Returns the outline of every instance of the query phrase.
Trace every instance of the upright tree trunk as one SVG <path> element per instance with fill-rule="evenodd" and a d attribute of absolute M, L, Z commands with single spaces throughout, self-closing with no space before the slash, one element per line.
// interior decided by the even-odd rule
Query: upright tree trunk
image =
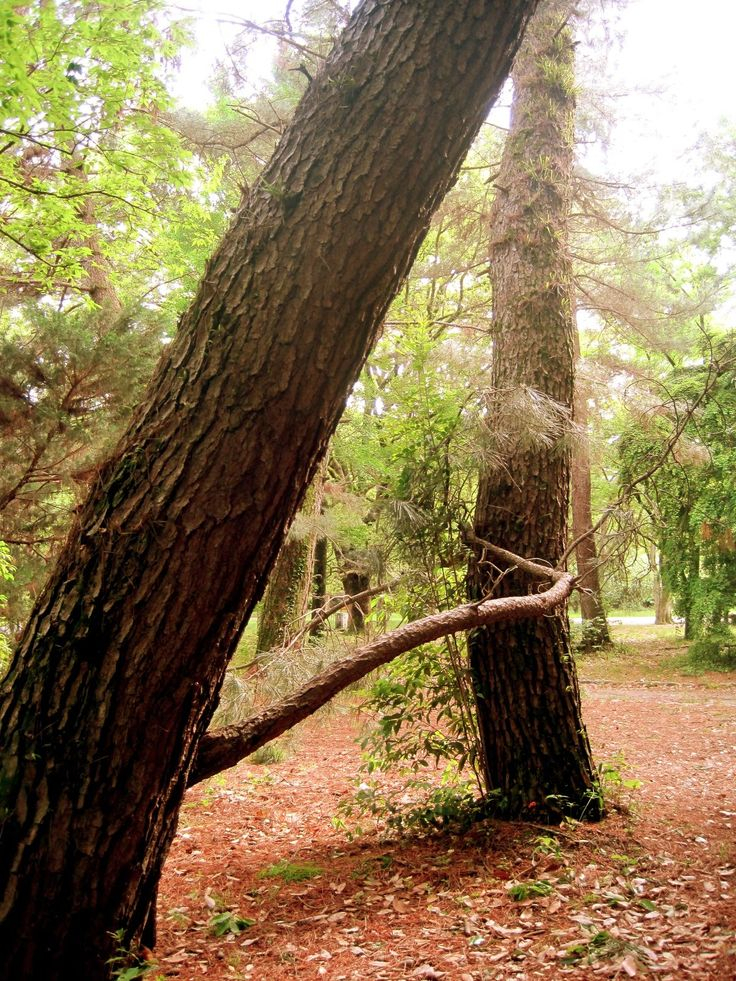
<path fill-rule="evenodd" d="M 310 603 L 317 541 L 315 522 L 321 511 L 324 494 L 324 480 L 323 467 L 321 467 L 307 494 L 301 514 L 313 525 L 304 535 L 296 536 L 293 527 L 282 548 L 268 581 L 261 608 L 258 624 L 257 652 L 265 652 L 282 646 L 304 626 Z"/>
<path fill-rule="evenodd" d="M 695 615 L 695 603 L 700 577 L 700 549 L 684 535 L 683 542 L 690 546 L 685 549 L 684 573 L 680 575 L 685 586 L 681 591 L 681 597 L 682 613 L 684 617 L 684 640 L 695 640 L 701 624 L 701 619 Z"/>
<path fill-rule="evenodd" d="M 556 563 L 565 548 L 571 444 L 563 416 L 571 414 L 573 391 L 573 325 L 567 235 L 573 148 L 574 102 L 573 43 L 567 20 L 572 6 L 566 2 L 544 2 L 529 29 L 513 70 L 514 90 L 511 127 L 501 164 L 491 221 L 494 336 L 492 415 L 507 429 L 508 403 L 524 392 L 530 410 L 542 400 L 562 408 L 562 433 L 549 444 L 531 443 L 524 433 L 524 419 L 517 422 L 520 430 L 499 467 L 481 474 L 475 522 L 475 535 L 517 552 Z M 469 635 L 470 664 L 474 677 L 488 795 L 500 815 L 555 821 L 564 813 L 595 818 L 601 815 L 589 745 L 581 714 L 578 686 L 570 650 L 566 613 L 539 620 L 481 627 Z M 476 556 L 469 573 L 470 596 L 477 599 L 494 589 L 494 569 L 488 556 Z M 494 592 L 498 596 L 533 589 L 530 577 L 517 571 L 503 577 Z"/>
<path fill-rule="evenodd" d="M 672 599 L 671 594 L 664 580 L 662 567 L 663 559 L 661 552 L 657 549 L 656 545 L 651 545 L 649 557 L 654 580 L 653 587 L 653 594 L 655 625 L 666 625 L 672 623 Z"/>
<path fill-rule="evenodd" d="M 581 648 L 588 650 L 610 645 L 611 641 L 601 590 L 598 557 L 595 536 L 584 534 L 593 527 L 591 500 L 591 464 L 589 446 L 587 438 L 588 418 L 587 390 L 577 373 L 574 394 L 574 417 L 581 434 L 575 443 L 572 459 L 572 508 L 572 539 L 578 542 L 575 551 L 578 576 L 581 588 L 580 597 L 582 628 Z M 576 359 L 580 357 L 579 335 L 575 326 L 574 333 Z"/>
<path fill-rule="evenodd" d="M 370 566 L 368 556 L 359 549 L 352 548 L 341 551 L 339 557 L 340 575 L 345 593 L 349 596 L 354 596 L 370 589 Z M 370 612 L 370 598 L 366 596 L 349 604 L 347 608 L 351 630 L 356 633 L 361 633 L 365 631 L 366 618 Z"/>
<path fill-rule="evenodd" d="M 226 666 L 332 431 L 393 294 L 409 268 L 433 211 L 452 181 L 504 77 L 534 0 L 456 0 L 368 0 L 354 13 L 340 43 L 311 83 L 271 161 L 218 248 L 135 417 L 95 484 L 16 650 L 0 703 L 0 977 L 39 979 L 103 979 L 116 945 L 137 945 L 147 918 L 199 740 L 207 728 Z"/>
<path fill-rule="evenodd" d="M 328 541 L 326 537 L 318 537 L 315 548 L 313 583 L 312 611 L 314 612 L 323 608 L 327 601 L 328 557 Z M 324 621 L 318 618 L 309 632 L 313 635 L 321 635 L 324 630 Z"/>
<path fill-rule="evenodd" d="M 301 608 L 301 600 L 305 578 L 309 578 L 309 570 L 307 561 L 308 547 L 304 540 L 295 538 L 286 538 L 270 576 L 258 617 L 257 653 L 265 652 L 284 646 L 288 641 L 289 634 L 299 629 L 301 616 L 308 611 Z"/>

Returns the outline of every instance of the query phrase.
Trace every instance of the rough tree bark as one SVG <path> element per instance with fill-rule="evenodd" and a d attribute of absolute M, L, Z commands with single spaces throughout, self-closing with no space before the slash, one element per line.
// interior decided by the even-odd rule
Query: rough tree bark
<path fill-rule="evenodd" d="M 367 0 L 354 14 L 340 42 L 310 85 L 262 178 L 239 210 L 124 437 L 101 472 L 15 653 L 0 704 L 0 814 L 3 819 L 0 860 L 0 977 L 103 979 L 116 944 L 137 946 L 150 909 L 197 745 L 209 722 L 225 669 L 319 459 L 392 296 L 409 268 L 432 213 L 452 181 L 504 77 L 534 0 L 421 0 Z"/>
<path fill-rule="evenodd" d="M 258 654 L 284 646 L 288 641 L 289 633 L 299 628 L 299 619 L 307 610 L 301 609 L 302 585 L 307 574 L 307 543 L 303 540 L 289 537 L 284 543 L 271 573 L 259 612 L 256 648 Z"/>
<path fill-rule="evenodd" d="M 574 67 L 569 0 L 547 0 L 540 7 L 515 62 L 511 128 L 501 162 L 491 220 L 492 247 L 490 272 L 493 291 L 494 345 L 491 423 L 509 413 L 504 404 L 520 392 L 526 392 L 527 404 L 546 402 L 550 410 L 562 406 L 561 434 L 546 445 L 525 437 L 523 419 L 519 435 L 506 447 L 503 463 L 481 474 L 475 521 L 476 536 L 501 543 L 515 552 L 558 562 L 565 547 L 570 467 L 570 440 L 566 425 L 573 399 L 573 324 L 567 234 L 574 132 Z M 501 816 L 556 820 L 563 814 L 601 816 L 589 744 L 581 716 L 578 686 L 569 646 L 567 614 L 480 628 L 469 634 L 469 657 L 475 683 L 487 789 Z M 528 577 L 516 570 L 494 584 L 496 571 L 486 555 L 480 552 L 469 571 L 470 598 L 525 592 L 532 588 Z"/>
<path fill-rule="evenodd" d="M 593 527 L 591 500 L 591 462 L 587 433 L 588 421 L 587 388 L 578 372 L 575 379 L 574 400 L 574 419 L 582 434 L 575 442 L 572 459 L 571 492 L 572 534 L 573 540 L 578 542 L 575 551 L 578 576 L 582 626 L 581 648 L 589 650 L 612 644 L 603 601 L 600 581 L 598 553 L 594 534 L 584 534 Z M 576 328 L 574 334 L 576 360 L 580 358 L 579 334 Z"/>

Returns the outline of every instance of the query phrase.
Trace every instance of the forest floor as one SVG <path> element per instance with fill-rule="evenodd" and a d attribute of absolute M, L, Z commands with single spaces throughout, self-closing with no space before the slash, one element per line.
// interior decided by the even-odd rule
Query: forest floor
<path fill-rule="evenodd" d="M 683 646 L 671 629 L 632 627 L 626 635 L 627 649 L 580 662 L 585 717 L 597 761 L 608 765 L 612 810 L 601 824 L 567 824 L 555 828 L 484 821 L 463 833 L 391 838 L 377 828 L 350 839 L 331 823 L 339 804 L 355 792 L 361 756 L 355 740 L 368 718 L 344 702 L 300 727 L 284 760 L 266 767 L 244 763 L 189 792 L 160 888 L 158 958 L 150 977 L 228 979 L 410 979 L 654 978 L 726 981 L 736 974 L 736 674 L 681 675 L 672 662 Z"/>

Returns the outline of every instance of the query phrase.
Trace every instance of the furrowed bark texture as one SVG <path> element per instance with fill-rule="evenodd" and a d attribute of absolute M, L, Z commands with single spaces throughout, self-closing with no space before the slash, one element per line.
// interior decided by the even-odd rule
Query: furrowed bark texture
<path fill-rule="evenodd" d="M 367 0 L 353 16 L 341 41 L 309 87 L 263 178 L 243 205 L 207 268 L 198 293 L 125 436 L 101 473 L 17 648 L 0 703 L 0 816 L 0 977 L 102 979 L 117 942 L 136 945 L 146 921 L 199 739 L 208 725 L 224 670 L 330 435 L 391 298 L 409 267 L 430 217 L 452 180 L 504 77 L 534 0 Z"/>
<path fill-rule="evenodd" d="M 501 164 L 491 222 L 494 346 L 492 410 L 503 427 L 507 401 L 516 393 L 524 390 L 529 413 L 545 398 L 562 407 L 562 433 L 547 444 L 525 437 L 522 419 L 502 464 L 481 475 L 475 523 L 476 536 L 501 543 L 514 552 L 558 561 L 565 546 L 571 445 L 565 424 L 573 400 L 573 328 L 570 265 L 566 248 L 572 162 L 574 113 L 573 41 L 565 19 L 571 14 L 568 2 L 545 2 L 531 24 L 512 72 L 515 86 L 511 128 Z M 593 796 L 594 775 L 587 736 L 581 719 L 578 686 L 569 648 L 567 617 L 563 615 L 480 628 L 469 635 L 470 662 L 475 682 L 487 791 L 496 798 L 499 815 L 554 820 L 564 813 L 598 816 Z M 469 571 L 470 598 L 491 592 L 495 572 L 487 555 L 480 555 Z M 495 594 L 522 593 L 532 588 L 528 577 L 517 571 L 502 578 Z"/>
<path fill-rule="evenodd" d="M 202 738 L 189 778 L 189 785 L 194 784 L 229 767 L 305 719 L 350 684 L 406 652 L 440 637 L 466 630 L 488 623 L 549 615 L 568 598 L 574 587 L 573 577 L 564 573 L 556 583 L 543 593 L 531 596 L 509 597 L 469 604 L 419 620 L 390 632 L 377 640 L 360 648 L 351 655 L 335 663 L 308 682 L 296 692 L 243 723 L 211 731 Z"/>
<path fill-rule="evenodd" d="M 582 630 L 581 646 L 588 650 L 610 645 L 611 641 L 601 590 L 598 553 L 594 534 L 583 536 L 593 525 L 591 498 L 591 461 L 587 433 L 588 422 L 587 387 L 578 370 L 575 381 L 574 406 L 574 419 L 582 433 L 575 444 L 572 462 L 572 538 L 579 541 L 575 549 L 581 610 Z M 580 358 L 579 334 L 575 329 L 575 355 Z"/>

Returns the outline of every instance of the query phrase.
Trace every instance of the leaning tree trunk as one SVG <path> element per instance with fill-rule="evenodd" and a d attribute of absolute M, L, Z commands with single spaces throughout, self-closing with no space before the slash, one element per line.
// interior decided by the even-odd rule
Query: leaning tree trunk
<path fill-rule="evenodd" d="M 581 648 L 588 651 L 610 645 L 611 639 L 603 601 L 600 581 L 598 553 L 594 534 L 587 534 L 593 527 L 591 500 L 591 461 L 587 433 L 588 421 L 587 391 L 578 372 L 575 382 L 574 401 L 574 415 L 580 434 L 574 445 L 572 461 L 572 537 L 577 543 L 575 550 L 578 577 L 581 590 L 579 594 L 580 600 L 582 627 Z M 574 333 L 575 351 L 578 360 L 580 356 L 579 334 L 576 328 Z"/>
<path fill-rule="evenodd" d="M 573 148 L 574 100 L 573 42 L 567 21 L 570 3 L 544 2 L 528 31 L 513 71 L 514 89 L 511 127 L 497 179 L 498 190 L 491 218 L 494 333 L 493 388 L 490 403 L 491 425 L 522 427 L 515 439 L 510 429 L 503 464 L 481 474 L 475 522 L 475 535 L 518 552 L 556 563 L 565 547 L 570 462 L 569 418 L 573 395 L 573 325 L 567 235 Z M 470 663 L 474 679 L 489 801 L 499 815 L 557 821 L 562 814 L 601 816 L 588 740 L 582 720 L 577 679 L 570 652 L 567 619 L 565 614 L 538 620 L 480 628 L 469 634 Z M 562 427 L 559 436 L 550 443 L 531 442 L 520 415 L 536 411 L 541 402 Z M 493 589 L 495 574 L 490 560 L 481 553 L 470 566 L 470 598 L 480 598 Z M 497 596 L 532 589 L 529 577 L 517 571 L 497 582 Z"/>
<path fill-rule="evenodd" d="M 146 922 L 198 743 L 210 720 L 223 674 L 310 479 L 389 304 L 415 255 L 431 214 L 451 183 L 504 77 L 534 0 L 421 0 L 367 0 L 352 17 L 339 44 L 311 83 L 263 176 L 237 213 L 130 426 L 96 482 L 17 648 L 0 703 L 0 890 L 0 977 L 96 980 L 108 976 L 107 960 L 119 945 L 137 945 Z"/>

